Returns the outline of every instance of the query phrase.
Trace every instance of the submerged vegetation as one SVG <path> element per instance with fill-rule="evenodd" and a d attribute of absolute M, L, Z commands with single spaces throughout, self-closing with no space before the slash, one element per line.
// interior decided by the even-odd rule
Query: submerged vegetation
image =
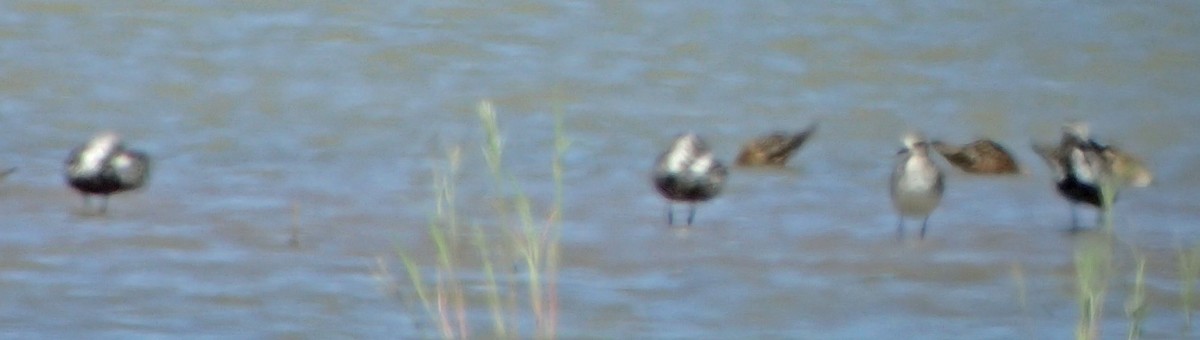
<path fill-rule="evenodd" d="M 1119 273 L 1117 240 L 1114 234 L 1114 219 L 1112 207 L 1118 186 L 1113 176 L 1105 176 L 1100 189 L 1103 208 L 1100 217 L 1100 225 L 1095 232 L 1082 235 L 1075 245 L 1074 260 L 1076 287 L 1076 298 L 1079 305 L 1079 317 L 1076 328 L 1076 339 L 1103 339 L 1101 329 L 1104 319 L 1104 308 L 1106 297 L 1113 287 L 1109 284 Z M 1127 340 L 1141 338 L 1150 307 L 1146 291 L 1146 268 L 1148 259 L 1136 246 L 1130 245 L 1129 251 L 1133 264 L 1132 280 L 1125 293 L 1124 315 L 1128 320 Z M 1200 245 L 1185 251 L 1181 247 L 1176 256 L 1180 292 L 1179 301 L 1186 323 L 1190 329 L 1193 293 L 1200 267 Z"/>
<path fill-rule="evenodd" d="M 1195 302 L 1194 293 L 1198 277 L 1200 277 L 1200 246 L 1195 246 L 1188 249 L 1179 248 L 1177 252 L 1178 272 L 1177 274 L 1180 281 L 1180 302 L 1186 325 L 1190 331 L 1192 316 L 1192 309 Z"/>
<path fill-rule="evenodd" d="M 1082 235 L 1075 245 L 1074 256 L 1076 299 L 1079 306 L 1079 315 L 1075 334 L 1077 339 L 1104 339 L 1101 329 L 1105 321 L 1105 303 L 1110 294 L 1124 296 L 1124 316 L 1128 322 L 1127 339 L 1138 339 L 1142 337 L 1152 306 L 1147 289 L 1147 267 L 1152 262 L 1149 257 L 1136 247 L 1130 245 L 1128 251 L 1119 251 L 1118 242 L 1113 234 L 1102 231 Z M 1175 257 L 1179 286 L 1178 306 L 1188 328 L 1191 324 L 1191 312 L 1195 303 L 1194 291 L 1200 271 L 1200 245 L 1187 249 L 1180 248 Z M 1191 329 L 1184 329 L 1183 334 L 1189 334 Z"/>
<path fill-rule="evenodd" d="M 1113 261 L 1114 251 L 1112 204 L 1115 197 L 1113 180 L 1101 180 L 1100 190 L 1101 202 L 1101 218 L 1098 232 L 1086 234 L 1075 246 L 1074 261 L 1076 276 L 1076 296 L 1079 307 L 1079 317 L 1075 331 L 1076 339 L 1099 339 L 1104 318 L 1103 313 L 1110 280 L 1115 266 Z"/>
<path fill-rule="evenodd" d="M 557 288 L 563 171 L 561 158 L 568 145 L 563 129 L 562 114 L 556 114 L 551 168 L 555 191 L 553 201 L 542 217 L 535 217 L 534 202 L 523 191 L 517 178 L 506 170 L 503 161 L 503 139 L 494 107 L 487 100 L 478 104 L 478 113 L 486 138 L 482 149 L 497 197 L 491 199 L 495 207 L 494 226 L 483 226 L 476 223 L 464 227 L 457 205 L 456 186 L 463 152 L 460 147 L 447 151 L 447 165 L 433 174 L 433 191 L 436 203 L 426 231 L 436 251 L 436 263 L 430 268 L 419 262 L 416 255 L 400 249 L 398 253 L 412 287 L 410 292 L 399 289 L 400 283 L 387 271 L 386 262 L 381 257 L 374 272 L 390 291 L 413 309 L 417 303 L 427 319 L 417 321 L 418 332 L 445 339 L 484 338 L 508 339 L 523 338 L 554 338 L 557 333 L 558 311 Z M 486 308 L 486 317 L 474 312 Z"/>
<path fill-rule="evenodd" d="M 1111 234 L 1106 233 L 1087 234 L 1076 246 L 1074 258 L 1076 277 L 1076 297 L 1079 304 L 1079 318 L 1076 329 L 1076 339 L 1098 339 L 1100 335 L 1100 327 L 1103 322 L 1103 313 L 1106 295 L 1109 288 L 1109 282 L 1113 269 L 1113 250 Z"/>

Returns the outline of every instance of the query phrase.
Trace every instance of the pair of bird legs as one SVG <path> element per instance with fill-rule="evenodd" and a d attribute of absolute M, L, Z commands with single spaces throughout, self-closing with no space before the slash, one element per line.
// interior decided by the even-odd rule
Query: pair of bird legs
<path fill-rule="evenodd" d="M 904 224 L 905 220 L 902 214 L 899 218 L 897 229 L 897 239 L 903 239 L 904 231 Z M 926 233 L 928 220 L 929 218 L 927 215 L 922 221 L 921 228 L 919 234 L 920 239 L 924 239 Z"/>
<path fill-rule="evenodd" d="M 107 204 L 109 195 L 99 194 L 100 195 L 82 194 L 83 203 L 83 207 L 82 214 L 87 215 L 102 215 L 106 214 L 107 208 Z M 99 210 L 93 210 L 91 200 L 92 202 L 92 196 L 99 196 L 100 203 Z"/>
<path fill-rule="evenodd" d="M 1073 233 L 1077 233 L 1085 230 L 1079 223 L 1078 212 L 1078 204 L 1074 203 L 1070 203 L 1071 217 L 1071 225 L 1067 232 Z M 1106 208 L 1098 208 L 1098 215 L 1096 219 L 1096 226 L 1102 226 L 1105 222 L 1104 220 L 1106 212 Z"/>
<path fill-rule="evenodd" d="M 688 216 L 686 221 L 688 226 L 692 225 L 696 209 L 696 204 L 692 203 L 688 204 L 689 211 Z M 668 225 L 673 227 L 674 213 L 674 204 L 668 202 L 667 209 Z"/>

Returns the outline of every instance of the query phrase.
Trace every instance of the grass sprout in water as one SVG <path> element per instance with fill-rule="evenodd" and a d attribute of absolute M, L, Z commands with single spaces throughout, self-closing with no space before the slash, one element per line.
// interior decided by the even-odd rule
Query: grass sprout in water
<path fill-rule="evenodd" d="M 1111 234 L 1107 233 L 1084 234 L 1075 248 L 1074 261 L 1076 273 L 1076 290 L 1080 314 L 1076 329 L 1076 339 L 1100 339 L 1100 328 L 1103 322 L 1103 313 L 1105 297 L 1108 289 L 1109 279 L 1113 270 L 1113 248 Z"/>
<path fill-rule="evenodd" d="M 1117 271 L 1114 225 L 1114 204 L 1116 193 L 1120 186 L 1118 174 L 1114 174 L 1111 164 L 1105 164 L 1099 178 L 1101 205 L 1100 228 L 1094 233 L 1082 234 L 1075 246 L 1074 259 L 1077 300 L 1080 312 L 1075 334 L 1077 339 L 1100 339 L 1105 300 L 1111 279 Z M 1145 271 L 1146 257 L 1135 248 L 1130 250 L 1137 265 L 1134 275 L 1134 281 L 1125 303 L 1125 314 L 1129 321 L 1128 339 L 1140 338 L 1143 323 L 1147 315 L 1149 307 L 1145 291 Z M 1192 269 L 1181 262 L 1181 279 L 1183 272 Z M 1184 301 L 1191 297 L 1185 294 Z M 1184 293 L 1190 292 L 1185 288 Z"/>
<path fill-rule="evenodd" d="M 1194 289 L 1200 276 L 1200 246 L 1194 246 L 1188 249 L 1179 248 L 1177 252 L 1178 270 L 1178 275 L 1180 282 L 1180 303 L 1182 307 L 1186 323 L 1189 328 L 1191 327 L 1191 314 L 1194 302 Z"/>
<path fill-rule="evenodd" d="M 448 150 L 446 169 L 435 170 L 433 185 L 435 208 L 428 225 L 429 238 L 436 250 L 436 264 L 428 270 L 411 254 L 402 249 L 398 252 L 412 287 L 406 298 L 396 279 L 387 271 L 385 261 L 379 260 L 374 274 L 382 280 L 386 290 L 411 307 L 418 302 L 429 322 L 418 322 L 418 331 L 425 332 L 425 325 L 432 324 L 438 337 L 445 339 L 483 338 L 502 339 L 533 338 L 547 339 L 556 337 L 558 314 L 557 286 L 563 173 L 561 159 L 568 146 L 563 130 L 562 113 L 556 113 L 552 164 L 555 197 L 544 218 L 535 218 L 532 200 L 522 191 L 517 179 L 506 170 L 502 161 L 503 141 L 495 111 L 491 103 L 485 100 L 478 105 L 478 112 L 486 138 L 482 151 L 489 168 L 494 188 L 498 194 L 495 221 L 499 221 L 499 239 L 488 237 L 493 233 L 476 223 L 464 230 L 456 206 L 456 186 L 462 154 L 461 147 Z M 473 317 L 478 317 L 473 307 L 481 303 L 486 305 L 490 334 L 473 334 Z M 471 294 L 480 290 L 466 279 L 464 273 L 482 273 L 482 294 Z M 527 319 L 533 322 L 532 331 L 521 329 Z M 506 270 L 510 263 L 517 263 L 521 270 Z"/>
<path fill-rule="evenodd" d="M 1147 316 L 1149 308 L 1146 300 L 1145 283 L 1145 274 L 1146 256 L 1135 251 L 1134 255 L 1137 265 L 1133 290 L 1126 299 L 1125 311 L 1130 323 L 1128 334 L 1128 339 L 1139 339 L 1142 332 L 1142 324 Z"/>
<path fill-rule="evenodd" d="M 1098 232 L 1083 234 L 1075 246 L 1074 257 L 1077 297 L 1080 313 L 1076 328 L 1076 339 L 1099 339 L 1103 318 L 1103 310 L 1111 276 L 1115 270 L 1114 257 L 1113 211 L 1112 206 L 1115 196 L 1114 180 L 1105 173 L 1100 176 L 1101 212 L 1101 228 Z"/>

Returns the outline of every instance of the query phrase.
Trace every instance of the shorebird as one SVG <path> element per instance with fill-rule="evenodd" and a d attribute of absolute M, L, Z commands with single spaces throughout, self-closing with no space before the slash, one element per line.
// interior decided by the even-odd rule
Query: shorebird
<path fill-rule="evenodd" d="M 689 207 L 687 225 L 692 225 L 697 204 L 715 197 L 721 190 L 727 175 L 727 169 L 715 158 L 705 142 L 692 132 L 677 137 L 670 148 L 658 157 L 652 177 L 653 182 L 658 191 L 669 201 L 667 209 L 668 224 L 673 225 L 673 205 L 677 202 L 687 203 Z"/>
<path fill-rule="evenodd" d="M 1110 171 L 1115 178 L 1118 185 L 1134 187 L 1147 187 L 1153 183 L 1153 174 L 1144 164 L 1141 160 L 1136 157 L 1113 146 L 1108 146 L 1108 148 L 1101 153 L 1109 163 L 1111 168 Z"/>
<path fill-rule="evenodd" d="M 1016 174 L 1022 171 L 1008 150 L 995 141 L 988 139 L 980 139 L 967 144 L 961 147 L 947 144 L 940 141 L 933 141 L 930 145 L 952 165 L 968 173 L 977 174 Z"/>
<path fill-rule="evenodd" d="M 1088 126 L 1083 122 L 1071 122 L 1063 125 L 1063 135 L 1058 145 L 1033 144 L 1034 151 L 1044 159 L 1055 175 L 1056 190 L 1070 203 L 1072 221 L 1071 230 L 1079 229 L 1077 207 L 1081 203 L 1090 205 L 1099 209 L 1103 212 L 1111 208 L 1103 199 L 1102 188 L 1106 182 L 1110 183 L 1111 192 L 1111 201 L 1115 201 L 1119 189 L 1126 186 L 1145 187 L 1152 183 L 1153 175 L 1137 158 L 1114 147 L 1101 144 L 1090 138 Z"/>
<path fill-rule="evenodd" d="M 90 195 L 100 195 L 101 201 L 98 213 L 106 213 L 108 195 L 139 188 L 145 184 L 149 170 L 149 159 L 145 153 L 125 147 L 117 134 L 109 132 L 99 134 L 85 144 L 72 150 L 66 161 L 66 179 L 71 186 L 83 195 L 85 208 L 90 207 Z"/>
<path fill-rule="evenodd" d="M 930 214 L 939 204 L 945 187 L 943 174 L 929 156 L 929 143 L 918 133 L 913 132 L 904 136 L 903 141 L 905 147 L 899 154 L 896 165 L 890 178 L 890 192 L 893 204 L 899 213 L 899 220 L 897 230 L 897 238 L 903 238 L 905 217 L 922 218 L 920 237 L 924 239 Z"/>
<path fill-rule="evenodd" d="M 775 132 L 769 135 L 758 138 L 744 144 L 736 160 L 736 164 L 740 166 L 772 166 L 783 167 L 789 159 L 816 131 L 817 123 L 813 123 L 805 130 L 792 134 L 784 132 Z"/>

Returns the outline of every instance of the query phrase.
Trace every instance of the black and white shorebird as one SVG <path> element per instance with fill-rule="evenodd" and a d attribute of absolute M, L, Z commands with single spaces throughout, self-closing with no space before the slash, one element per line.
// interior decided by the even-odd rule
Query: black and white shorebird
<path fill-rule="evenodd" d="M 735 163 L 740 166 L 767 166 L 782 167 L 816 131 L 818 124 L 814 123 L 804 130 L 795 133 L 777 132 L 757 138 L 743 145 Z"/>
<path fill-rule="evenodd" d="M 111 132 L 102 132 L 85 144 L 72 150 L 66 161 L 66 178 L 69 184 L 83 195 L 85 208 L 90 207 L 90 197 L 98 194 L 101 198 L 98 212 L 102 214 L 106 212 L 108 195 L 136 189 L 145 185 L 149 171 L 149 158 L 144 152 L 126 148 L 118 135 Z"/>
<path fill-rule="evenodd" d="M 1072 221 L 1071 230 L 1079 230 L 1077 211 L 1078 204 L 1085 204 L 1098 208 L 1103 212 L 1110 208 L 1109 204 L 1115 201 L 1118 189 L 1126 186 L 1141 187 L 1148 186 L 1153 180 L 1153 175 L 1137 158 L 1114 147 L 1102 144 L 1090 138 L 1088 125 L 1083 122 L 1069 122 L 1062 127 L 1062 137 L 1058 145 L 1034 144 L 1033 149 L 1043 158 L 1054 173 L 1056 189 L 1070 204 Z M 1111 199 L 1106 204 L 1102 191 L 1107 181 Z"/>
<path fill-rule="evenodd" d="M 896 164 L 890 178 L 890 191 L 892 202 L 899 215 L 899 220 L 897 228 L 897 237 L 903 237 L 905 218 L 909 217 L 922 219 L 922 226 L 920 232 L 921 239 L 925 236 L 929 217 L 934 209 L 939 205 L 945 186 L 943 174 L 930 157 L 929 143 L 918 133 L 912 132 L 903 137 L 904 149 L 898 154 Z"/>
<path fill-rule="evenodd" d="M 689 207 L 687 225 L 692 225 L 697 204 L 710 199 L 719 194 L 727 176 L 727 169 L 715 158 L 706 143 L 694 133 L 687 133 L 676 138 L 670 148 L 658 157 L 652 177 L 653 182 L 658 191 L 669 200 L 667 210 L 668 224 L 673 225 L 674 216 L 673 207 L 676 202 L 686 203 Z"/>

